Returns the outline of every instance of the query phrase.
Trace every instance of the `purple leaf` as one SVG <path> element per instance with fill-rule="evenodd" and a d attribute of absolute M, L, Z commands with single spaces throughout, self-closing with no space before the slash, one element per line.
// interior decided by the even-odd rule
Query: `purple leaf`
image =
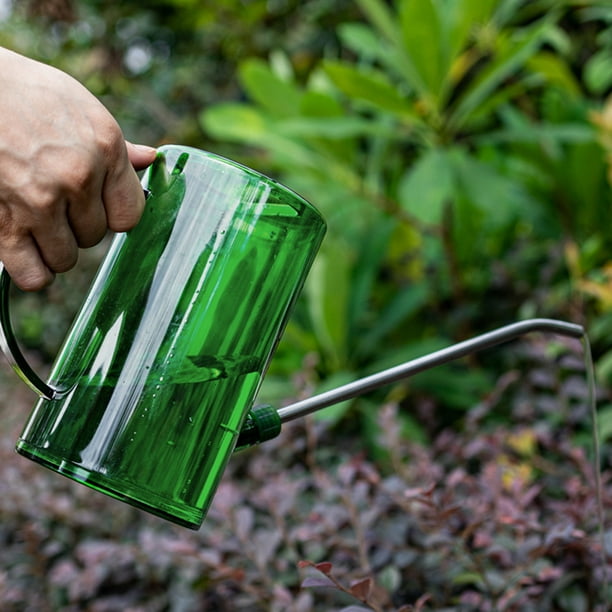
<path fill-rule="evenodd" d="M 358 581 L 352 584 L 350 588 L 350 593 L 355 597 L 365 602 L 371 593 L 373 585 L 372 579 L 369 577 Z"/>
<path fill-rule="evenodd" d="M 337 588 L 336 584 L 330 579 L 327 576 L 322 575 L 316 576 L 308 577 L 304 579 L 301 585 L 302 588 L 318 587 L 333 588 Z"/>
<path fill-rule="evenodd" d="M 333 568 L 332 563 L 328 562 L 323 562 L 315 563 L 311 561 L 307 560 L 300 560 L 298 563 L 298 568 L 311 567 L 326 575 L 330 575 Z"/>

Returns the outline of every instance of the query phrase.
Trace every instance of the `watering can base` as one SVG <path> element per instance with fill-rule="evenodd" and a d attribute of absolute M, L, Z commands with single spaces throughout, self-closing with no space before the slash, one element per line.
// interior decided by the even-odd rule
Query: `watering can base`
<path fill-rule="evenodd" d="M 20 439 L 16 446 L 16 451 L 23 456 L 53 471 L 61 474 L 92 489 L 158 517 L 187 528 L 197 530 L 201 527 L 205 514 L 204 510 L 197 508 L 186 508 L 184 502 L 173 504 L 166 498 L 159 496 L 152 496 L 150 491 L 142 491 L 132 483 L 118 483 L 116 478 L 109 479 L 99 473 L 87 469 L 75 463 L 58 458 L 37 447 L 33 446 Z"/>

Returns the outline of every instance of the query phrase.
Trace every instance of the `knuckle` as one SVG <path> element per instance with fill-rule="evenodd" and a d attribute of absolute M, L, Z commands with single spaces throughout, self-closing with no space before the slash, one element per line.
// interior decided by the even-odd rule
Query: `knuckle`
<path fill-rule="evenodd" d="M 89 248 L 94 246 L 102 240 L 106 234 L 106 225 L 96 227 L 89 227 L 87 233 L 83 232 L 80 232 L 76 235 L 78 246 L 82 248 Z"/>
<path fill-rule="evenodd" d="M 121 158 L 127 155 L 125 148 L 125 141 L 121 130 L 118 124 L 114 120 L 104 122 L 97 130 L 97 144 L 105 159 L 114 162 L 117 158 Z"/>
<path fill-rule="evenodd" d="M 94 165 L 85 158 L 78 156 L 71 160 L 70 164 L 66 171 L 64 180 L 67 182 L 67 187 L 70 192 L 80 193 L 89 191 L 96 175 L 97 171 Z"/>
<path fill-rule="evenodd" d="M 22 251 L 3 253 L 2 259 L 6 269 L 10 276 L 13 283 L 23 291 L 38 291 L 49 285 L 54 280 L 54 274 L 45 265 L 41 260 L 32 257 Z"/>
<path fill-rule="evenodd" d="M 75 249 L 66 249 L 54 255 L 52 261 L 47 261 L 47 265 L 55 272 L 60 273 L 65 272 L 71 269 L 76 265 L 78 258 L 78 251 Z"/>
<path fill-rule="evenodd" d="M 122 189 L 115 190 L 113 194 L 108 196 L 106 201 L 107 205 L 107 220 L 108 226 L 112 231 L 119 232 L 127 231 L 135 226 L 140 219 L 144 206 L 144 197 L 141 190 L 135 190 Z"/>
<path fill-rule="evenodd" d="M 42 269 L 38 270 L 27 270 L 29 271 L 15 277 L 11 277 L 13 282 L 22 290 L 29 292 L 38 291 L 49 285 L 53 281 L 54 275 L 50 272 Z"/>
<path fill-rule="evenodd" d="M 7 254 L 10 258 L 13 254 L 21 251 L 30 234 L 33 221 L 31 214 L 25 214 L 23 210 L 15 210 L 15 207 L 4 204 L 0 206 L 0 250 L 2 254 Z"/>
<path fill-rule="evenodd" d="M 115 232 L 123 232 L 128 231 L 137 225 L 141 215 L 132 214 L 128 211 L 123 211 L 113 216 L 109 221 L 109 229 Z"/>
<path fill-rule="evenodd" d="M 49 215 L 53 215 L 62 201 L 57 186 L 45 185 L 37 186 L 33 185 L 30 189 L 23 191 L 22 198 L 26 206 L 22 212 L 29 211 L 29 215 L 31 219 L 31 223 L 36 224 L 41 218 L 46 219 Z"/>
<path fill-rule="evenodd" d="M 14 216 L 10 207 L 5 205 L 0 205 L 0 235 L 4 236 L 6 235 L 10 235 L 11 229 L 14 225 Z"/>

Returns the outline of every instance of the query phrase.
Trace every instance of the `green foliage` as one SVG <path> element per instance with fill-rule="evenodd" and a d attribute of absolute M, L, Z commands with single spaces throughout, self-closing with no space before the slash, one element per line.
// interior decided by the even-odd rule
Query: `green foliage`
<path fill-rule="evenodd" d="M 593 315 L 579 294 L 572 292 L 563 252 L 551 256 L 551 249 L 563 239 L 576 244 L 598 243 L 589 265 L 601 266 L 612 243 L 609 215 L 610 185 L 606 180 L 606 161 L 588 112 L 600 104 L 598 88 L 576 62 L 578 38 L 575 21 L 598 29 L 586 65 L 609 52 L 606 28 L 612 9 L 601 3 L 496 1 L 412 0 L 358 0 L 363 19 L 338 24 L 341 53 L 321 59 L 305 78 L 291 71 L 291 63 L 278 50 L 270 62 L 251 58 L 242 63 L 239 79 L 249 101 L 211 106 L 201 114 L 202 125 L 211 137 L 260 150 L 269 169 L 320 207 L 331 228 L 305 293 L 307 317 L 300 318 L 305 330 L 314 336 L 321 359 L 317 370 L 322 379 L 338 372 L 359 374 L 370 364 L 384 360 L 429 338 L 441 344 L 530 314 L 576 317 L 576 307 L 586 319 Z M 474 379 L 462 401 L 475 401 L 485 387 L 481 373 L 473 369 L 461 373 Z M 429 392 L 441 399 L 446 372 L 431 376 Z M 461 404 L 451 392 L 443 397 L 450 406 Z M 541 296 L 543 282 L 551 289 Z"/>

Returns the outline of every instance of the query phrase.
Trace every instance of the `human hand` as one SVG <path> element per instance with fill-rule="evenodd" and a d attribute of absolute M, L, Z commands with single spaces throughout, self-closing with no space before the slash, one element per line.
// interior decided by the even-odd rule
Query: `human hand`
<path fill-rule="evenodd" d="M 101 240 L 108 229 L 118 232 L 127 231 L 138 223 L 144 207 L 144 196 L 136 171 L 145 168 L 155 159 L 155 149 L 126 142 L 117 122 L 93 94 L 66 73 L 4 49 L 0 48 L 0 257 L 15 284 L 25 290 L 38 290 L 52 282 L 55 273 L 67 271 L 77 263 L 78 249 L 93 246 Z"/>

